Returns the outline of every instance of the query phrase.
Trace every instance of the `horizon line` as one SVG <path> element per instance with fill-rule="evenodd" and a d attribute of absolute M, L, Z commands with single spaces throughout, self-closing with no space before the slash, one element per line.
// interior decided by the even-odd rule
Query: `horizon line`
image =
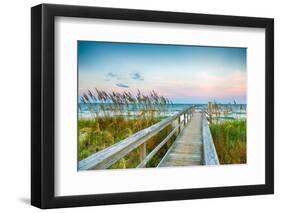
<path fill-rule="evenodd" d="M 209 103 L 209 102 L 213 103 L 215 103 L 211 101 L 202 103 L 190 102 L 185 102 L 187 103 L 179 102 L 174 102 L 166 104 L 167 105 L 175 105 L 173 104 L 182 105 L 188 104 L 190 105 L 194 104 L 199 105 L 205 105 Z M 230 103 L 232 102 L 225 103 L 219 102 L 215 102 L 217 104 L 230 105 L 247 105 L 247 103 Z M 100 104 L 103 102 L 92 102 L 90 103 L 86 103 L 89 104 Z M 110 104 L 114 102 L 106 102 L 108 103 L 103 103 L 106 104 Z M 79 105 L 80 103 L 83 104 L 83 102 L 79 101 L 78 101 Z M 129 103 L 127 104 L 131 104 L 133 103 Z"/>

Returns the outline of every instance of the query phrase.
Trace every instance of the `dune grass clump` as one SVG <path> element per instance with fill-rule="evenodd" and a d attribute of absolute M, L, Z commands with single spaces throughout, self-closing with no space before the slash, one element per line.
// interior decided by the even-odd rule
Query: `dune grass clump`
<path fill-rule="evenodd" d="M 118 92 L 107 92 L 100 90 L 96 88 L 94 92 L 89 89 L 87 93 L 83 93 L 80 97 L 80 102 L 86 106 L 91 114 L 91 117 L 99 117 L 122 116 L 131 116 L 131 112 L 137 113 L 134 115 L 145 117 L 149 116 L 150 117 L 160 116 L 163 112 L 167 111 L 167 105 L 173 103 L 168 99 L 163 96 L 158 95 L 153 89 L 148 95 L 142 94 L 139 89 L 136 95 L 134 95 L 130 92 L 123 91 L 122 93 Z M 79 107 L 81 111 L 81 107 L 79 106 Z"/>
<path fill-rule="evenodd" d="M 158 122 L 161 120 L 156 118 L 146 119 L 125 119 L 122 117 L 108 117 L 104 118 L 92 120 L 88 119 L 80 119 L 78 123 L 79 135 L 79 161 L 87 157 L 92 154 L 100 151 L 126 138 L 133 134 Z"/>
<path fill-rule="evenodd" d="M 167 110 L 167 105 L 172 103 L 166 98 L 159 95 L 154 91 L 151 92 L 147 95 L 142 94 L 138 89 L 136 96 L 130 93 L 125 91 L 121 93 L 117 92 L 107 92 L 96 89 L 94 92 L 89 90 L 80 96 L 80 103 L 82 103 L 90 113 L 90 117 L 79 117 L 78 126 L 78 159 L 81 160 L 114 144 L 141 130 L 149 127 L 163 119 Z M 132 168 L 137 166 L 141 160 L 140 156 L 141 150 L 137 148 L 114 164 L 109 168 Z M 147 153 L 153 150 L 156 145 L 168 135 L 172 127 L 171 125 L 162 130 L 156 135 L 147 141 Z M 154 166 L 160 159 L 159 155 L 161 155 L 168 148 L 169 142 L 168 145 L 160 150 L 158 155 L 156 155 L 147 166 Z M 83 108 L 79 105 L 80 110 Z"/>
<path fill-rule="evenodd" d="M 246 163 L 247 158 L 246 157 L 246 120 L 235 120 L 233 121 L 229 121 L 221 123 L 213 124 L 210 125 L 210 128 L 218 156 L 220 164 L 241 164 Z"/>

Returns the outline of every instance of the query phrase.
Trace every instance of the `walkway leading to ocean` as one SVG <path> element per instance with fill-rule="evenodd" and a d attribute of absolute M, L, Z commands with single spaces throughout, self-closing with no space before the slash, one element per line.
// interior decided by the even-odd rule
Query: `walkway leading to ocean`
<path fill-rule="evenodd" d="M 180 166 L 199 165 L 203 165 L 203 155 L 202 124 L 202 120 L 203 116 L 201 111 L 196 111 L 186 126 L 181 132 L 176 139 L 159 164 L 158 167 Z"/>
<path fill-rule="evenodd" d="M 199 108 L 192 107 L 183 110 L 174 115 L 167 118 L 147 128 L 140 131 L 117 143 L 99 152 L 98 152 L 79 162 L 79 170 L 100 169 L 105 169 L 109 167 L 132 151 L 139 147 L 141 148 L 141 155 L 142 159 L 140 163 L 137 167 L 140 168 L 146 167 L 147 164 L 166 143 L 170 140 L 172 136 L 176 136 L 176 138 L 172 145 L 160 162 L 157 167 L 185 166 L 198 165 L 218 165 L 219 161 L 217 155 L 213 142 L 207 118 L 209 113 Z M 169 125 L 173 126 L 173 130 L 151 151 L 147 154 L 146 144 L 148 140 Z"/>

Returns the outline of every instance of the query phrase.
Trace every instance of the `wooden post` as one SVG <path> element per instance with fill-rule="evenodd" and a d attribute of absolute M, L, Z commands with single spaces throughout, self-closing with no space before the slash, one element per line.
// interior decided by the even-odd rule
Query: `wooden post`
<path fill-rule="evenodd" d="M 177 134 L 178 130 L 177 123 L 180 121 L 179 116 L 185 113 L 185 111 L 182 111 L 165 119 L 145 129 L 141 130 L 119 142 L 112 145 L 96 153 L 95 153 L 80 161 L 79 162 L 79 170 L 102 169 L 108 168 L 116 162 L 137 148 L 139 159 L 144 159 L 148 160 L 151 155 L 151 151 L 146 150 L 146 144 L 148 140 L 159 132 L 167 126 L 169 125 L 173 125 L 173 130 L 170 134 L 168 139 L 164 139 L 161 143 L 162 143 L 161 148 L 168 142 L 171 137 Z M 158 147 L 157 152 L 161 149 Z"/>
<path fill-rule="evenodd" d="M 178 135 L 180 132 L 180 115 L 178 118 L 178 126 L 179 124 L 178 129 Z"/>
<path fill-rule="evenodd" d="M 145 159 L 146 155 L 146 142 L 144 143 L 143 144 L 140 148 L 140 160 L 143 161 Z"/>
<path fill-rule="evenodd" d="M 186 124 L 186 113 L 184 113 L 184 127 Z"/>
<path fill-rule="evenodd" d="M 208 102 L 208 109 L 209 119 L 209 123 L 212 124 L 212 119 L 213 107 L 212 102 Z"/>

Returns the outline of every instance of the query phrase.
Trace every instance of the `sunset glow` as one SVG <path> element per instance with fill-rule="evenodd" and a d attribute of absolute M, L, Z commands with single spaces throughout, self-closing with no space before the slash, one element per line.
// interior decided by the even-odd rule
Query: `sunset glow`
<path fill-rule="evenodd" d="M 247 80 L 246 65 L 246 48 L 214 47 L 171 45 L 147 44 L 123 43 L 104 42 L 78 41 L 78 64 L 79 86 L 79 95 L 90 89 L 98 88 L 107 91 L 129 91 L 134 94 L 139 88 L 144 94 L 153 90 L 173 101 L 175 103 L 205 103 L 209 101 L 216 101 L 222 103 L 227 103 L 235 101 L 242 104 L 246 103 Z"/>

